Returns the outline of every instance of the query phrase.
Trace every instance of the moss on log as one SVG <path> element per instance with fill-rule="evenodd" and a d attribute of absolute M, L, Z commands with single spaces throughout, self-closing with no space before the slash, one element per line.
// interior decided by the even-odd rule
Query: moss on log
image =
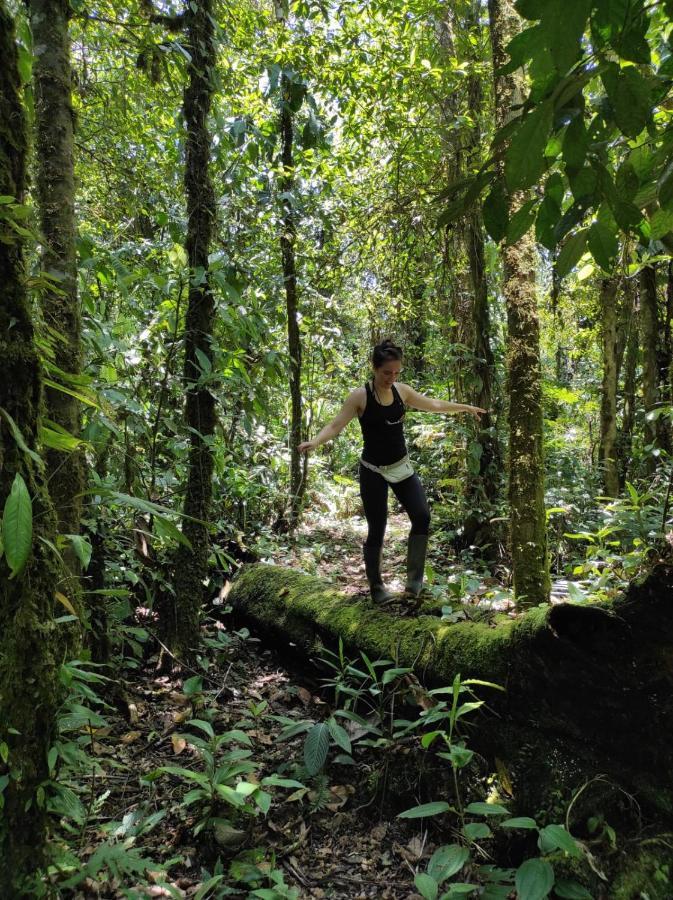
<path fill-rule="evenodd" d="M 565 769 L 567 786 L 578 785 L 585 773 L 607 772 L 664 811 L 673 814 L 672 747 L 669 738 L 673 731 L 673 568 L 662 564 L 611 604 L 564 604 L 534 608 L 515 619 L 501 613 L 490 620 L 447 623 L 434 616 L 392 617 L 365 599 L 353 600 L 318 579 L 292 570 L 260 564 L 243 568 L 228 596 L 236 612 L 285 648 L 295 645 L 303 654 L 314 654 L 323 646 L 334 647 L 340 637 L 350 650 L 364 651 L 371 658 L 394 658 L 400 666 L 412 666 L 423 683 L 433 686 L 450 684 L 457 673 L 492 681 L 506 688 L 505 694 L 489 695 L 489 706 L 499 717 L 485 717 L 478 729 L 483 743 L 490 744 L 493 753 L 539 771 L 540 780 L 560 779 Z"/>

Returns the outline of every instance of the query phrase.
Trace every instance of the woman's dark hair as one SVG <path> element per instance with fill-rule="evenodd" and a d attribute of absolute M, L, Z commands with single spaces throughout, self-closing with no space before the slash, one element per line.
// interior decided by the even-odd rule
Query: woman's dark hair
<path fill-rule="evenodd" d="M 403 356 L 403 351 L 399 346 L 395 345 L 393 341 L 387 339 L 374 347 L 372 354 L 372 365 L 377 369 L 387 362 L 393 360 L 402 360 Z"/>

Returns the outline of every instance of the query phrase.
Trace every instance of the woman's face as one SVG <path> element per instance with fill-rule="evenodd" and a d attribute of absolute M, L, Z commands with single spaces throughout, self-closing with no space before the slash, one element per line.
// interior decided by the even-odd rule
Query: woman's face
<path fill-rule="evenodd" d="M 402 369 L 402 364 L 400 360 L 387 360 L 379 367 L 374 369 L 375 378 L 378 384 L 388 388 L 392 386 L 399 376 Z"/>

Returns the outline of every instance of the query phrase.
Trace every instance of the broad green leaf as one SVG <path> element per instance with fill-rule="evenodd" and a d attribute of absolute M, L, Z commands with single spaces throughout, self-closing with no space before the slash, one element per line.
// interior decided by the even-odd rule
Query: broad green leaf
<path fill-rule="evenodd" d="M 397 818 L 402 818 L 413 819 L 433 816 L 456 810 L 445 801 L 436 801 L 430 803 L 424 804 L 408 809 L 403 812 L 398 814 Z"/>
<path fill-rule="evenodd" d="M 531 20 L 541 19 L 542 18 L 547 0 L 516 0 L 515 7 L 517 11 L 523 18 Z"/>
<path fill-rule="evenodd" d="M 10 578 L 19 575 L 25 566 L 29 556 L 32 545 L 33 528 L 32 511 L 32 503 L 28 489 L 24 480 L 20 473 L 16 473 L 9 495 L 6 500 L 3 514 L 2 535 L 6 560 L 10 570 Z"/>
<path fill-rule="evenodd" d="M 517 892 L 517 900 L 544 900 L 549 894 L 554 884 L 554 872 L 552 866 L 547 862 L 538 858 L 534 858 L 525 861 L 517 870 L 515 878 L 515 884 Z"/>
<path fill-rule="evenodd" d="M 440 900 L 454 900 L 454 898 L 464 897 L 479 890 L 479 885 L 468 883 L 453 883 L 448 885 L 447 890 L 441 896 Z"/>
<path fill-rule="evenodd" d="M 63 452 L 72 452 L 84 443 L 83 442 L 55 424 L 47 424 L 47 420 L 43 420 L 39 428 L 39 439 L 42 446 L 51 449 Z"/>
<path fill-rule="evenodd" d="M 556 879 L 554 886 L 554 892 L 557 897 L 563 900 L 593 900 L 593 895 L 578 882 L 564 879 Z"/>
<path fill-rule="evenodd" d="M 465 812 L 474 815 L 483 815 L 487 816 L 500 815 L 509 815 L 509 812 L 506 808 L 499 804 L 483 802 L 472 802 L 465 808 Z"/>
<path fill-rule="evenodd" d="M 487 824 L 479 822 L 465 824 L 463 832 L 469 840 L 476 840 L 488 838 L 492 835 L 492 831 Z"/>
<path fill-rule="evenodd" d="M 496 181 L 486 198 L 483 204 L 482 210 L 484 225 L 491 239 L 498 244 L 506 235 L 509 212 L 508 203 L 501 181 Z"/>
<path fill-rule="evenodd" d="M 588 18 L 591 5 L 590 0 L 550 0 L 544 5 L 543 22 L 545 34 L 545 42 L 558 69 L 564 74 L 577 59 L 580 49 L 580 41 L 584 33 Z"/>
<path fill-rule="evenodd" d="M 306 769 L 309 775 L 316 775 L 323 767 L 327 758 L 329 746 L 329 729 L 327 723 L 316 723 L 307 734 L 304 746 L 304 761 Z"/>
<path fill-rule="evenodd" d="M 90 542 L 80 535 L 74 534 L 69 534 L 64 536 L 69 540 L 72 545 L 76 555 L 82 566 L 83 570 L 87 569 L 91 559 L 93 548 Z"/>
<path fill-rule="evenodd" d="M 629 65 L 622 69 L 615 63 L 611 63 L 602 73 L 602 79 L 604 86 L 612 105 L 616 123 L 622 133 L 628 137 L 637 137 L 651 120 L 651 108 L 652 94 L 650 85 L 635 66 Z"/>
<path fill-rule="evenodd" d="M 511 59 L 499 70 L 498 75 L 504 75 L 513 72 L 522 66 L 536 54 L 544 49 L 544 33 L 540 25 L 534 25 L 518 33 L 510 40 L 505 49 Z"/>
<path fill-rule="evenodd" d="M 337 723 L 333 717 L 331 717 L 327 720 L 327 724 L 331 736 L 335 743 L 349 755 L 352 753 L 352 748 L 350 739 L 344 728 Z"/>
<path fill-rule="evenodd" d="M 589 165 L 585 165 L 578 171 L 568 175 L 569 182 L 572 193 L 576 200 L 588 196 L 593 195 L 596 190 L 598 183 L 598 176 L 594 169 Z"/>
<path fill-rule="evenodd" d="M 530 186 L 538 180 L 546 165 L 544 153 L 553 120 L 553 108 L 550 101 L 544 101 L 527 114 L 512 136 L 505 158 L 505 178 L 510 191 L 520 190 Z"/>
<path fill-rule="evenodd" d="M 619 248 L 619 244 L 617 236 L 615 232 L 599 221 L 595 221 L 589 228 L 587 241 L 589 249 L 594 259 L 603 270 L 607 272 L 611 271 L 613 265 L 618 253 Z"/>
<path fill-rule="evenodd" d="M 558 849 L 576 857 L 581 855 L 581 849 L 573 837 L 563 826 L 556 824 L 551 824 L 542 829 L 539 835 L 538 844 L 543 853 L 548 853 Z"/>
<path fill-rule="evenodd" d="M 439 884 L 448 878 L 460 871 L 469 859 L 470 855 L 470 851 L 466 848 L 457 844 L 453 844 L 440 847 L 434 853 L 429 861 L 427 871 L 430 876 Z"/>
<path fill-rule="evenodd" d="M 516 243 L 531 227 L 535 219 L 535 208 L 538 202 L 535 198 L 526 202 L 511 218 L 507 227 L 507 244 L 511 245 Z"/>
<path fill-rule="evenodd" d="M 664 209 L 660 208 L 653 213 L 649 219 L 650 229 L 650 235 L 653 240 L 659 239 L 673 230 L 673 209 Z"/>
<path fill-rule="evenodd" d="M 536 829 L 537 827 L 535 820 L 529 817 L 516 817 L 514 818 L 508 819 L 500 823 L 501 827 L 531 829 Z"/>
<path fill-rule="evenodd" d="M 588 237 L 588 229 L 584 228 L 576 232 L 569 237 L 564 244 L 560 252 L 556 261 L 556 270 L 559 277 L 563 277 L 569 273 L 579 261 L 585 251 Z"/>
<path fill-rule="evenodd" d="M 666 168 L 659 180 L 658 185 L 658 195 L 659 203 L 663 206 L 669 205 L 673 199 L 673 161 Z"/>
<path fill-rule="evenodd" d="M 436 900 L 439 888 L 437 882 L 429 875 L 425 873 L 418 873 L 414 879 L 414 883 L 420 894 L 426 900 Z"/>
<path fill-rule="evenodd" d="M 216 887 L 226 876 L 223 874 L 217 874 L 201 884 L 194 896 L 194 900 L 205 900 L 212 888 Z"/>
<path fill-rule="evenodd" d="M 567 168 L 574 169 L 579 169 L 584 163 L 590 141 L 584 122 L 582 111 L 580 109 L 566 128 L 563 140 L 563 159 Z"/>
<path fill-rule="evenodd" d="M 555 229 L 561 217 L 561 209 L 557 202 L 549 196 L 546 196 L 540 205 L 537 216 L 535 230 L 536 236 L 536 240 L 551 251 L 556 245 Z"/>

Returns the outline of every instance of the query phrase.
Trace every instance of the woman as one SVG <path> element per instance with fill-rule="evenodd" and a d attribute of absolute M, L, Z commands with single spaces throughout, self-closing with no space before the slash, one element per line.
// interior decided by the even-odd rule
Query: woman
<path fill-rule="evenodd" d="M 487 411 L 477 407 L 434 399 L 420 394 L 406 384 L 396 382 L 402 369 L 403 351 L 389 339 L 374 347 L 372 356 L 373 378 L 363 386 L 352 391 L 337 416 L 321 430 L 313 440 L 300 443 L 299 452 L 307 452 L 336 437 L 353 418 L 358 417 L 362 431 L 364 444 L 360 466 L 360 491 L 369 532 L 363 547 L 366 574 L 373 600 L 378 603 L 393 599 L 382 583 L 381 570 L 382 546 L 386 527 L 388 488 L 389 484 L 411 520 L 411 530 L 408 538 L 406 594 L 418 597 L 422 588 L 430 519 L 430 514 L 423 486 L 409 463 L 403 427 L 406 408 L 443 413 L 468 412 L 477 418 Z"/>

